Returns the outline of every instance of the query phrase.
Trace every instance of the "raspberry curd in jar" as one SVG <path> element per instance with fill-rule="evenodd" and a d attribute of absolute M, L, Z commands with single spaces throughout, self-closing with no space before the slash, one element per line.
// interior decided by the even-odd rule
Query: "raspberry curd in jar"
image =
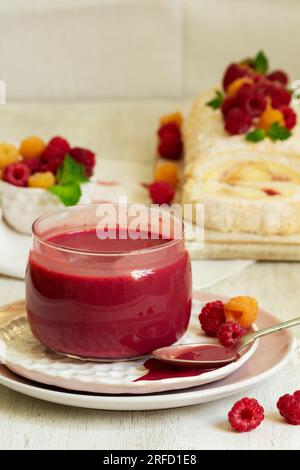
<path fill-rule="evenodd" d="M 115 227 L 116 238 L 98 239 L 93 212 L 94 205 L 64 209 L 42 217 L 35 222 L 33 230 L 34 240 L 28 263 L 26 278 L 26 300 L 28 317 L 32 333 L 43 344 L 60 353 L 81 357 L 103 360 L 126 359 L 147 355 L 155 349 L 172 344 L 181 338 L 188 326 L 191 308 L 191 270 L 189 256 L 184 246 L 184 241 L 182 235 L 177 239 L 163 238 L 161 233 L 156 234 L 156 238 L 151 238 L 151 234 L 141 231 L 139 239 L 125 238 L 123 229 Z"/>

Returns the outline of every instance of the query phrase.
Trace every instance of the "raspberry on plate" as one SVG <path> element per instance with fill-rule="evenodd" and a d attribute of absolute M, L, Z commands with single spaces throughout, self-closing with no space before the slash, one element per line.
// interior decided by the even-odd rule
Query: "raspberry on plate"
<path fill-rule="evenodd" d="M 256 320 L 258 315 L 258 306 L 257 301 L 253 297 L 245 296 L 237 296 L 230 299 L 224 306 L 224 314 L 227 322 L 235 322 L 246 328 L 250 327 Z"/>
<path fill-rule="evenodd" d="M 249 115 L 243 110 L 239 108 L 235 107 L 230 110 L 227 114 L 225 118 L 225 129 L 229 134 L 233 135 L 237 135 L 246 133 L 249 129 L 251 125 L 251 119 Z"/>
<path fill-rule="evenodd" d="M 260 405 L 256 399 L 246 397 L 236 402 L 228 414 L 228 419 L 233 429 L 239 432 L 247 432 L 252 430 L 258 427 L 264 419 L 264 408 Z"/>
<path fill-rule="evenodd" d="M 224 347 L 228 348 L 232 347 L 237 343 L 240 338 L 246 334 L 246 329 L 237 323 L 231 322 L 227 323 L 222 324 L 217 333 L 218 338 L 220 342 Z"/>
<path fill-rule="evenodd" d="M 284 86 L 285 86 L 288 84 L 289 80 L 288 76 L 284 71 L 280 70 L 275 70 L 266 77 L 271 81 L 276 82 L 277 82 Z"/>
<path fill-rule="evenodd" d="M 286 421 L 290 424 L 295 425 L 300 425 L 300 390 L 293 393 L 293 395 L 287 394 L 279 398 L 277 403 L 277 407 L 282 417 L 284 417 Z"/>
<path fill-rule="evenodd" d="M 24 159 L 25 160 L 39 157 L 44 151 L 46 147 L 45 143 L 44 142 L 41 138 L 34 136 L 30 136 L 26 138 L 21 142 L 19 150 Z"/>
<path fill-rule="evenodd" d="M 241 67 L 239 64 L 233 63 L 227 67 L 223 79 L 223 87 L 225 91 L 229 85 L 234 81 L 239 78 L 246 77 L 244 76 L 249 76 L 249 70 L 245 67 Z"/>
<path fill-rule="evenodd" d="M 207 303 L 202 309 L 198 317 L 202 330 L 209 336 L 216 337 L 219 329 L 225 321 L 224 310 L 224 305 L 222 301 L 216 300 L 217 301 Z"/>
<path fill-rule="evenodd" d="M 70 146 L 67 140 L 61 137 L 57 136 L 51 139 L 47 145 L 41 157 L 44 163 L 48 163 L 51 160 L 60 160 L 61 163 L 65 156 L 69 151 L 70 149 Z"/>
<path fill-rule="evenodd" d="M 16 186 L 22 187 L 27 186 L 27 182 L 30 175 L 30 171 L 28 167 L 22 162 L 18 163 L 14 163 L 6 167 L 3 172 L 3 180 L 7 182 Z"/>
<path fill-rule="evenodd" d="M 95 165 L 95 153 L 87 149 L 78 147 L 74 147 L 69 151 L 69 155 L 75 160 L 79 163 L 80 163 L 84 166 L 86 174 L 88 177 L 92 176 L 94 167 Z"/>
<path fill-rule="evenodd" d="M 286 128 L 290 130 L 296 125 L 297 121 L 297 116 L 295 112 L 291 107 L 287 106 L 282 106 L 284 107 L 279 108 L 283 115 L 285 126 Z"/>
<path fill-rule="evenodd" d="M 164 158 L 173 160 L 177 160 L 181 158 L 183 145 L 180 135 L 176 134 L 173 132 L 165 132 L 160 141 L 158 148 L 158 154 Z"/>
<path fill-rule="evenodd" d="M 149 193 L 153 203 L 158 204 L 168 204 L 173 200 L 175 193 L 174 189 L 171 186 L 168 182 L 162 181 L 156 181 L 149 185 Z"/>

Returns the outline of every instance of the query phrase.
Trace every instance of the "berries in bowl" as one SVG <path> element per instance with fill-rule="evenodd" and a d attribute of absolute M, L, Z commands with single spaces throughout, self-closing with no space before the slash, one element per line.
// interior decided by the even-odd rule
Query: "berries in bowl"
<path fill-rule="evenodd" d="M 92 176 L 95 163 L 95 154 L 90 150 L 79 147 L 72 147 L 66 139 L 56 136 L 46 143 L 40 138 L 33 135 L 24 139 L 18 148 L 10 143 L 0 143 L 0 189 L 2 214 L 6 222 L 13 228 L 21 233 L 30 234 L 33 221 L 45 212 L 59 207 L 75 205 L 79 203 L 86 203 L 91 202 L 91 195 L 94 185 Z"/>

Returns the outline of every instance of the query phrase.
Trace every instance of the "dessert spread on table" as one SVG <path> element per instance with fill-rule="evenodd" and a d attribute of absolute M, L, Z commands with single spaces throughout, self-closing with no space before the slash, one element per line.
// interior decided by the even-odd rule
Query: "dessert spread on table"
<path fill-rule="evenodd" d="M 300 233 L 300 126 L 297 122 L 299 112 L 292 103 L 292 95 L 288 85 L 288 78 L 285 72 L 278 70 L 269 73 L 267 57 L 261 51 L 256 57 L 231 64 L 226 68 L 221 86 L 200 95 L 195 101 L 191 112 L 186 122 L 184 133 L 185 156 L 184 165 L 183 203 L 203 203 L 205 208 L 205 227 L 222 232 L 246 232 L 261 235 L 286 235 Z"/>

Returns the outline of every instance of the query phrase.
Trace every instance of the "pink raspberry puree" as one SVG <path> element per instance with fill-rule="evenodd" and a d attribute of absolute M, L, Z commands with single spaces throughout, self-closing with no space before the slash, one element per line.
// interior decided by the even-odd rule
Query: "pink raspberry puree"
<path fill-rule="evenodd" d="M 189 257 L 182 240 L 146 239 L 102 240 L 97 238 L 95 228 L 58 234 L 47 239 L 32 250 L 29 259 L 26 280 L 26 297 L 28 317 L 33 334 L 45 345 L 56 351 L 82 357 L 105 359 L 121 359 L 142 356 L 157 348 L 173 344 L 185 333 L 189 322 L 191 306 L 191 271 Z"/>

